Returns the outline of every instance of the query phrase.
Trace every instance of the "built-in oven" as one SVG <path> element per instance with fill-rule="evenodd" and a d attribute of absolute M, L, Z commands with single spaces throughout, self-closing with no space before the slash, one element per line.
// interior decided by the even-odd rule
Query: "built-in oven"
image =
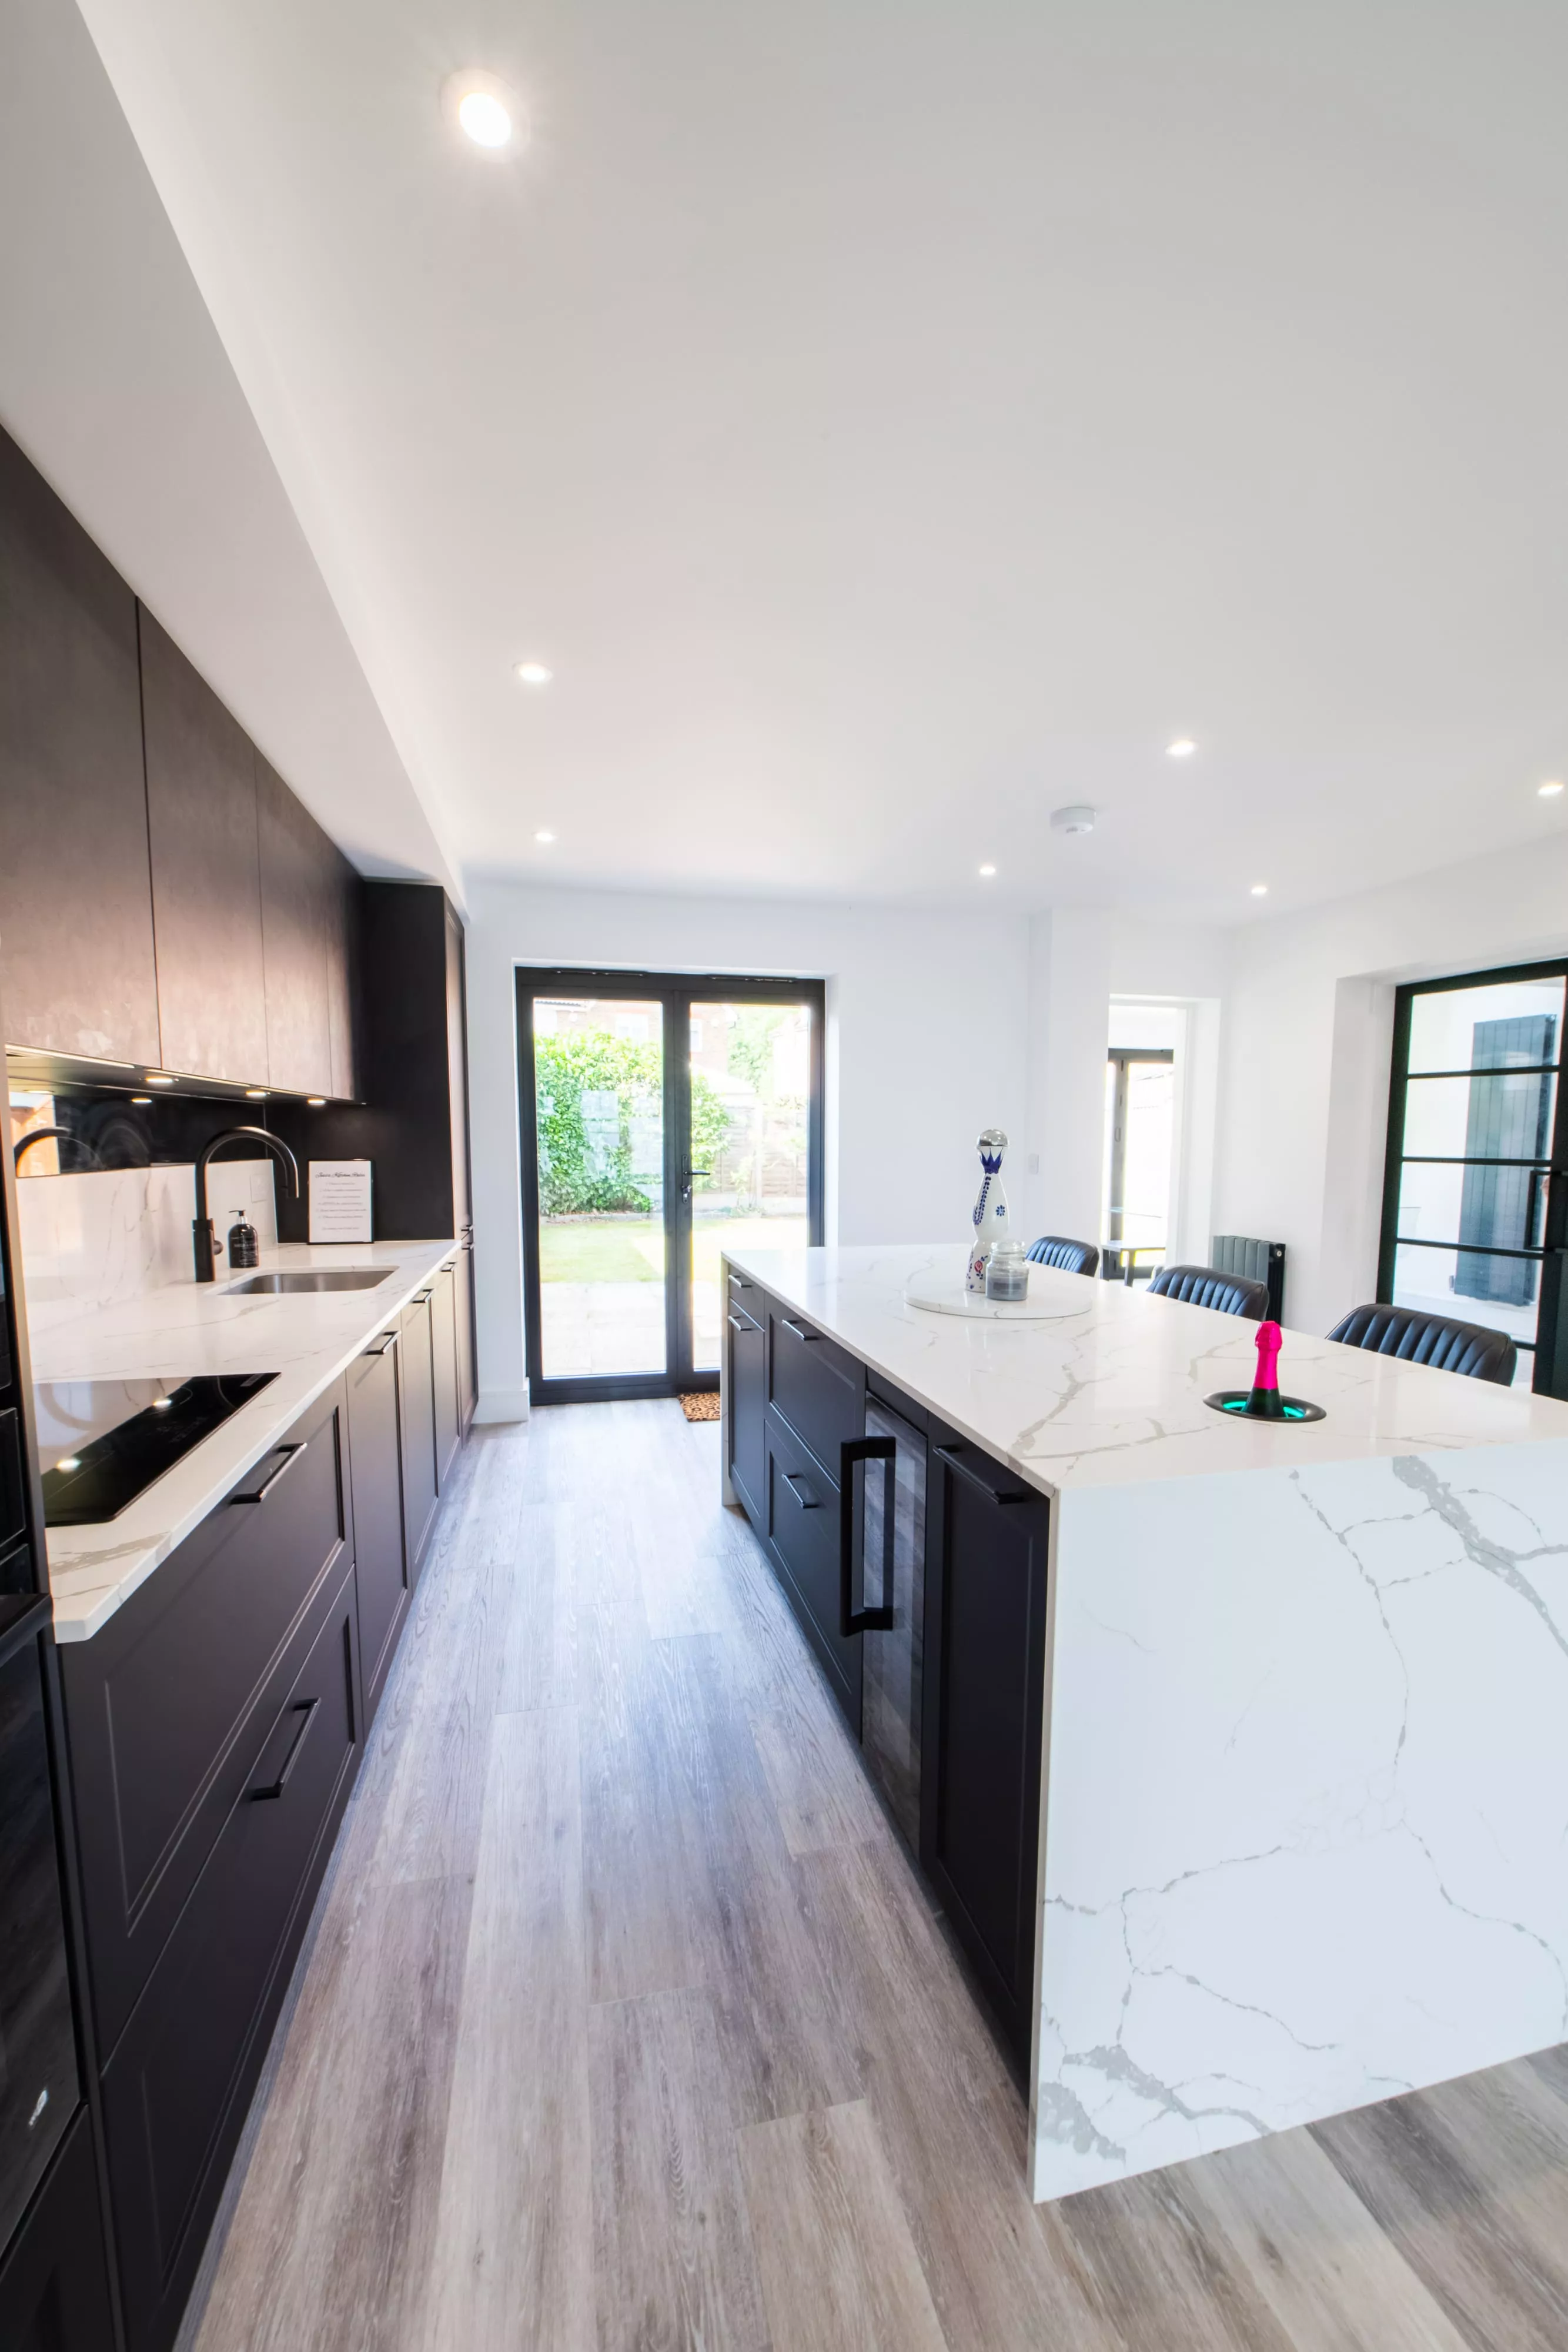
<path fill-rule="evenodd" d="M 45 1654 L 51 1613 L 47 1597 L 13 1593 L 0 1596 L 0 2249 L 7 2243 L 78 2105 L 80 2096 L 46 1712 Z"/>

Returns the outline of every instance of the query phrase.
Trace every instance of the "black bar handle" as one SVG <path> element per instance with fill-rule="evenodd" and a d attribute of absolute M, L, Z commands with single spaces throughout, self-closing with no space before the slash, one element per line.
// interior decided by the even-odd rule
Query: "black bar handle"
<path fill-rule="evenodd" d="M 294 1711 L 300 1713 L 302 1718 L 277 1778 L 273 1783 L 248 1791 L 251 1801 L 265 1801 L 281 1799 L 303 1747 L 306 1737 L 321 1703 L 319 1697 L 299 1703 Z"/>
<path fill-rule="evenodd" d="M 231 1496 L 228 1502 L 232 1506 L 254 1506 L 263 1504 L 269 1494 L 308 1448 L 308 1441 L 303 1441 L 279 1448 L 283 1457 L 277 1466 L 257 1489 Z"/>
<path fill-rule="evenodd" d="M 845 1638 L 868 1632 L 892 1631 L 894 1621 L 893 1600 L 893 1558 L 896 1442 L 893 1437 L 862 1437 L 841 1443 L 840 1633 Z M 854 1610 L 852 1603 L 854 1516 L 853 1465 L 879 1460 L 886 1464 L 883 1516 L 883 1605 Z"/>
<path fill-rule="evenodd" d="M 757 1330 L 760 1328 L 748 1317 L 730 1311 L 727 1318 L 731 1328 L 737 1331 Z"/>
<path fill-rule="evenodd" d="M 994 1503 L 999 1506 L 1019 1505 L 1033 1499 L 1031 1490 L 1025 1488 L 1006 1489 L 995 1486 L 962 1457 L 974 1450 L 962 1444 L 936 1444 L 935 1451 L 954 1471 L 977 1487 Z"/>
<path fill-rule="evenodd" d="M 820 1497 L 815 1496 L 800 1474 L 785 1471 L 782 1475 L 794 1498 L 801 1508 L 806 1510 L 821 1507 Z"/>
<path fill-rule="evenodd" d="M 785 1317 L 781 1321 L 783 1328 L 803 1341 L 809 1343 L 819 1342 L 823 1335 L 809 1328 L 802 1324 Z"/>
<path fill-rule="evenodd" d="M 401 1332 L 396 1329 L 382 1334 L 382 1344 L 378 1347 L 372 1347 L 365 1349 L 364 1353 L 369 1357 L 382 1358 L 397 1347 L 401 1338 Z"/>

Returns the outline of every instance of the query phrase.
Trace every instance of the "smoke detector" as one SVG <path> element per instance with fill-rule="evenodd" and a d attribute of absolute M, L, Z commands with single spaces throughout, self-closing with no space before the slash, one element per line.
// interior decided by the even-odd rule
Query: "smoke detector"
<path fill-rule="evenodd" d="M 1095 828 L 1096 810 L 1088 804 L 1073 804 L 1060 808 L 1051 813 L 1050 821 L 1052 831 L 1072 835 L 1089 834 Z"/>

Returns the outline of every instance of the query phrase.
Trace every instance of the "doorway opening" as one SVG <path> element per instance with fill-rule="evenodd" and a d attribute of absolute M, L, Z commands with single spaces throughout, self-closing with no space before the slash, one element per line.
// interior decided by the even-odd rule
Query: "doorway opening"
<path fill-rule="evenodd" d="M 519 967 L 517 974 L 527 1341 L 531 1400 L 541 1404 L 717 1389 L 723 1318 L 718 1257 L 725 1247 L 801 1247 L 822 1241 L 823 982 Z"/>
<path fill-rule="evenodd" d="M 1101 1243 L 1105 1272 L 1134 1279 L 1151 1274 L 1166 1255 L 1174 1227 L 1177 1166 L 1178 1052 L 1184 1018 L 1177 1007 L 1113 1003 L 1105 1077 Z"/>

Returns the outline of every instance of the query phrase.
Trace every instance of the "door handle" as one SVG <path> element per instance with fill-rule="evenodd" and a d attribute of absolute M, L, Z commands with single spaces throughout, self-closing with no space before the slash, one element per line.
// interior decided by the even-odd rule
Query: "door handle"
<path fill-rule="evenodd" d="M 1025 1488 L 1007 1489 L 995 1486 L 962 1457 L 973 1449 L 961 1444 L 936 1445 L 935 1450 L 952 1470 L 976 1486 L 998 1506 L 1009 1506 L 1025 1503 L 1034 1498 L 1031 1490 Z"/>
<path fill-rule="evenodd" d="M 823 1335 L 789 1318 L 782 1318 L 781 1327 L 807 1344 L 820 1342 Z"/>
<path fill-rule="evenodd" d="M 782 1474 L 785 1481 L 798 1505 L 804 1510 L 821 1507 L 820 1498 L 815 1496 L 800 1475 L 786 1471 Z"/>
<path fill-rule="evenodd" d="M 862 1437 L 841 1443 L 840 1632 L 844 1638 L 868 1632 L 891 1631 L 894 1624 L 894 1553 L 896 1442 L 893 1437 Z M 852 1583 L 854 1515 L 853 1465 L 881 1460 L 885 1465 L 883 1524 L 882 1605 L 853 1610 Z"/>
<path fill-rule="evenodd" d="M 252 1506 L 263 1504 L 269 1494 L 308 1448 L 308 1441 L 302 1441 L 278 1449 L 284 1456 L 277 1467 L 259 1487 L 253 1491 L 234 1495 L 228 1498 L 230 1506 Z"/>
<path fill-rule="evenodd" d="M 274 1782 L 247 1791 L 252 1801 L 276 1801 L 282 1797 L 303 1747 L 306 1737 L 321 1703 L 319 1697 L 300 1703 L 296 1710 L 301 1714 L 302 1719 L 291 1743 L 282 1769 Z"/>

